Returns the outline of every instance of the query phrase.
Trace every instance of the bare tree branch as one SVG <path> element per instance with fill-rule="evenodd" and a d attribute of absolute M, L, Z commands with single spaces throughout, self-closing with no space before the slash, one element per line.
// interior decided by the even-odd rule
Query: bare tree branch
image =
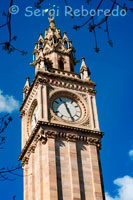
<path fill-rule="evenodd" d="M 12 41 L 15 41 L 16 40 L 16 36 L 12 37 L 12 31 L 11 26 L 12 28 L 11 21 L 11 17 L 12 15 L 10 11 L 9 13 L 9 11 L 12 7 L 13 3 L 13 0 L 10 0 L 10 4 L 9 7 L 7 14 L 4 12 L 3 11 L 3 16 L 7 17 L 6 18 L 6 23 L 5 23 L 1 25 L 0 26 L 1 29 L 7 26 L 8 30 L 8 37 L 7 41 L 1 42 L 0 45 L 2 45 L 2 49 L 7 51 L 9 54 L 16 50 L 17 51 L 21 53 L 22 55 L 26 55 L 24 54 L 28 53 L 15 47 L 12 43 Z"/>

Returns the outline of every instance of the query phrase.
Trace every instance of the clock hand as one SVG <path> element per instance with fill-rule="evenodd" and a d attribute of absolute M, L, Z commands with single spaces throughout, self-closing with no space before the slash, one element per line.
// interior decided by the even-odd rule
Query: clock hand
<path fill-rule="evenodd" d="M 74 121 L 74 118 L 73 118 L 69 109 L 66 103 L 67 102 L 63 102 L 69 115 L 71 116 L 69 117 L 73 120 L 71 121 Z"/>
<path fill-rule="evenodd" d="M 36 122 L 37 121 L 36 116 L 36 114 L 34 114 L 34 118 Z"/>

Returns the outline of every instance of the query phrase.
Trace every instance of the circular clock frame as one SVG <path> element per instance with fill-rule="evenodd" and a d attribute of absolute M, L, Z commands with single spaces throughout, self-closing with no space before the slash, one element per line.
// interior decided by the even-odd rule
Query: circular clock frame
<path fill-rule="evenodd" d="M 31 133 L 33 131 L 37 123 L 38 117 L 38 106 L 36 105 L 33 111 L 31 118 Z"/>
<path fill-rule="evenodd" d="M 59 91 L 54 91 L 50 96 L 50 112 L 52 116 L 53 116 L 56 121 L 65 122 L 65 123 L 74 124 L 81 124 L 87 120 L 88 118 L 88 110 L 86 106 L 86 103 L 85 103 L 83 98 L 77 94 L 73 93 L 74 92 L 67 91 L 57 90 Z M 79 107 L 81 112 L 81 116 L 77 120 L 73 121 L 65 120 L 55 114 L 54 110 L 53 109 L 53 102 L 57 99 L 59 98 L 66 98 L 70 99 L 76 103 Z"/>
<path fill-rule="evenodd" d="M 62 119 L 66 121 L 73 122 L 75 122 L 80 119 L 80 118 L 82 114 L 81 108 L 80 107 L 76 101 L 72 99 L 65 96 L 61 96 L 61 97 L 55 99 L 52 104 L 52 109 L 56 115 L 56 116 L 61 118 Z"/>
<path fill-rule="evenodd" d="M 38 100 L 34 99 L 30 107 L 28 114 L 27 127 L 27 131 L 28 137 L 32 132 L 32 124 L 31 126 L 32 122 L 32 116 L 34 112 L 34 111 L 38 105 L 37 101 Z"/>

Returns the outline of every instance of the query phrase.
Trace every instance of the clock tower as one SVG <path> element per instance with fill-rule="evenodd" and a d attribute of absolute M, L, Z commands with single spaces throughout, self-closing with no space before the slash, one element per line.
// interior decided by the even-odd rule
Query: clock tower
<path fill-rule="evenodd" d="M 67 37 L 66 32 L 62 37 L 60 29 L 56 28 L 53 18 L 49 18 L 50 24 L 48 30 L 45 30 L 45 36 L 40 35 L 33 52 L 33 61 L 31 64 L 35 69 L 35 77 L 30 86 L 29 78 L 27 78 L 23 91 L 23 102 L 20 109 L 21 110 L 22 126 L 22 151 L 19 160 L 21 160 L 24 172 L 24 200 L 101 200 L 105 199 L 104 194 L 100 161 L 99 152 L 101 145 L 101 139 L 103 135 L 99 128 L 99 127 L 95 96 L 96 93 L 95 88 L 96 84 L 90 79 L 90 72 L 85 62 L 85 58 L 82 59 L 80 74 L 75 73 L 76 60 L 74 55 L 75 51 L 71 41 Z"/>

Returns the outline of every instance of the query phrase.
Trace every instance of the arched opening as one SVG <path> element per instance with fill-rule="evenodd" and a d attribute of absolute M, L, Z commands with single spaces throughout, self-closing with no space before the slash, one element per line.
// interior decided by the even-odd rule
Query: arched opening
<path fill-rule="evenodd" d="M 27 127 L 27 131 L 28 135 L 30 135 L 36 124 L 38 119 L 38 103 L 36 99 L 34 99 L 29 110 L 28 116 Z"/>
<path fill-rule="evenodd" d="M 57 43 L 57 39 L 54 35 L 53 39 L 53 43 L 56 44 Z"/>
<path fill-rule="evenodd" d="M 71 62 L 70 64 L 70 68 L 71 72 L 74 72 L 74 66 Z"/>
<path fill-rule="evenodd" d="M 67 49 L 68 47 L 68 45 L 66 41 L 65 40 L 64 44 Z"/>
<path fill-rule="evenodd" d="M 58 62 L 59 68 L 60 70 L 64 70 L 64 63 L 62 57 Z"/>
<path fill-rule="evenodd" d="M 43 45 L 40 41 L 39 48 L 42 48 L 43 46 Z"/>
<path fill-rule="evenodd" d="M 52 61 L 48 60 L 50 59 L 46 59 L 45 58 L 44 63 L 47 68 L 52 68 L 53 64 Z"/>

